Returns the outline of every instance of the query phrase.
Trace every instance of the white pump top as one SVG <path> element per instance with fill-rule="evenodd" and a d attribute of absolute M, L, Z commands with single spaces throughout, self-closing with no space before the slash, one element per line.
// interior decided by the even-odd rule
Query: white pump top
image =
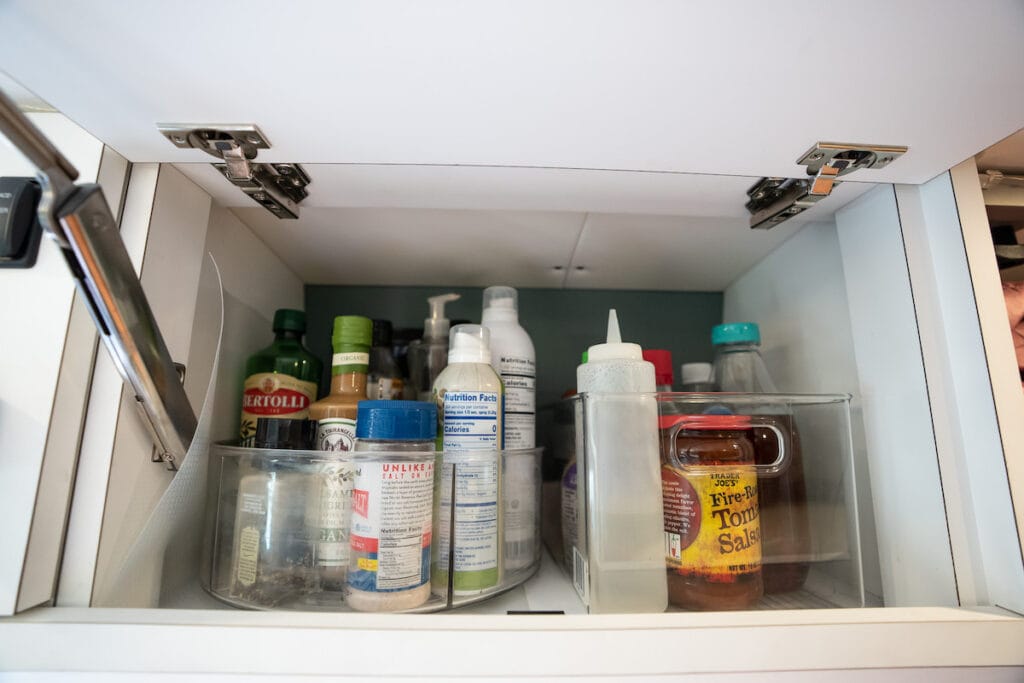
<path fill-rule="evenodd" d="M 639 344 L 622 342 L 616 310 L 610 308 L 609 313 L 606 343 L 590 346 L 587 353 L 588 363 L 597 361 L 622 359 L 627 360 L 643 360 L 642 349 Z"/>
<path fill-rule="evenodd" d="M 483 320 L 518 320 L 517 292 L 514 288 L 506 286 L 490 286 L 483 291 Z"/>
<path fill-rule="evenodd" d="M 490 364 L 491 357 L 490 346 L 490 331 L 481 325 L 469 324 L 464 324 L 453 327 L 450 332 L 448 361 L 449 365 L 456 363 L 475 363 Z"/>
<path fill-rule="evenodd" d="M 449 319 L 445 317 L 445 304 L 449 302 L 457 300 L 461 298 L 460 294 L 451 293 L 430 297 L 427 299 L 430 309 L 431 317 L 424 319 L 424 339 L 443 339 L 448 335 L 450 324 Z"/>

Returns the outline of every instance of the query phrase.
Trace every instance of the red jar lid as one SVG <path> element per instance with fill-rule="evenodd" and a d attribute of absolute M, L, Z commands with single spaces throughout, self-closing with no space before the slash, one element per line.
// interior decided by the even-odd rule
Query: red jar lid
<path fill-rule="evenodd" d="M 743 415 L 701 414 L 697 415 L 664 415 L 659 418 L 660 429 L 666 429 L 681 424 L 683 429 L 692 430 L 745 430 L 751 427 L 751 416 Z"/>

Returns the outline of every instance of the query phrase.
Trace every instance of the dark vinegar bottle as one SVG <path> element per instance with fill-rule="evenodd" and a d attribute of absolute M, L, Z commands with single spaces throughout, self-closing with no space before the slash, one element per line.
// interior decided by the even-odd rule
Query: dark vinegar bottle
<path fill-rule="evenodd" d="M 781 471 L 775 475 L 762 474 L 758 479 L 763 558 L 762 574 L 766 594 L 794 591 L 802 587 L 807 578 L 811 560 L 810 529 L 805 476 L 799 434 L 793 416 L 784 404 L 774 405 L 769 402 L 757 412 L 761 422 L 770 422 L 780 429 L 786 440 L 787 455 Z M 748 322 L 719 325 L 712 330 L 712 342 L 715 347 L 714 377 L 722 392 L 778 393 L 760 354 L 760 333 L 757 324 Z M 778 443 L 771 430 L 755 426 L 751 431 L 756 465 L 769 465 L 778 455 Z"/>

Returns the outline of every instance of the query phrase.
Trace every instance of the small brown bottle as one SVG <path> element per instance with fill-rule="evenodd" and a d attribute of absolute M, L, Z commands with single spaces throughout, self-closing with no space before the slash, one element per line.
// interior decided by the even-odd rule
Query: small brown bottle
<path fill-rule="evenodd" d="M 734 415 L 672 415 L 662 417 L 662 474 L 668 593 L 670 604 L 689 609 L 702 610 L 744 609 L 754 606 L 764 594 L 757 482 L 753 446 L 749 438 L 751 417 Z"/>
<path fill-rule="evenodd" d="M 309 406 L 310 418 L 318 422 L 315 450 L 334 452 L 354 450 L 358 403 L 366 399 L 367 380 L 372 324 L 369 318 L 358 316 L 339 316 L 334 319 L 332 370 L 330 394 Z M 316 530 L 315 560 L 323 591 L 344 591 L 349 559 L 349 527 L 351 508 L 351 494 L 355 473 L 351 461 L 325 457 L 311 492 L 307 514 L 308 524 Z"/>

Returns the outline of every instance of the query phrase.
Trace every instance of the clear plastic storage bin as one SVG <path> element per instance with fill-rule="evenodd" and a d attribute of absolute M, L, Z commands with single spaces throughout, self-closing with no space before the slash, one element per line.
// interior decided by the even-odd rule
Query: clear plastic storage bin
<path fill-rule="evenodd" d="M 575 435 L 565 442 L 574 447 L 556 490 L 546 489 L 545 525 L 560 524 L 560 530 L 546 529 L 545 537 L 590 612 L 652 611 L 664 604 L 667 609 L 748 609 L 864 606 L 864 597 L 848 395 L 801 395 L 719 393 L 699 394 L 661 393 L 657 394 L 584 394 L 566 400 L 574 415 Z M 595 423 L 613 414 L 624 401 L 658 433 L 661 472 L 637 471 L 639 455 L 618 443 L 602 443 Z M 663 515 L 656 519 L 645 506 L 629 504 L 630 496 L 660 497 Z M 608 529 L 633 529 L 627 538 L 610 536 Z M 733 589 L 738 577 L 751 582 L 748 590 Z M 623 491 L 624 481 L 634 481 L 633 490 Z"/>
<path fill-rule="evenodd" d="M 540 449 L 460 454 L 361 451 L 339 452 L 258 449 L 219 444 L 211 446 L 206 540 L 208 548 L 200 574 L 205 589 L 224 602 L 241 608 L 326 611 L 368 609 L 365 605 L 349 603 L 348 571 L 389 569 L 388 596 L 375 602 L 375 611 L 434 611 L 477 602 L 519 585 L 535 573 L 540 563 Z M 461 464 L 500 457 L 498 496 L 494 513 L 497 517 L 497 578 L 471 595 L 457 595 L 451 589 L 451 567 L 438 565 L 443 559 L 451 563 L 461 550 L 459 537 L 452 525 L 451 509 L 459 510 L 460 496 L 452 477 Z M 362 463 L 401 465 L 397 475 L 430 481 L 429 510 L 422 503 L 422 495 L 382 495 L 381 518 L 405 529 L 368 553 L 350 543 L 352 507 L 363 504 L 356 476 Z M 451 505 L 442 504 L 441 489 L 449 486 Z M 448 552 L 440 552 L 438 539 L 449 539 Z M 409 599 L 414 590 L 422 597 Z"/>

